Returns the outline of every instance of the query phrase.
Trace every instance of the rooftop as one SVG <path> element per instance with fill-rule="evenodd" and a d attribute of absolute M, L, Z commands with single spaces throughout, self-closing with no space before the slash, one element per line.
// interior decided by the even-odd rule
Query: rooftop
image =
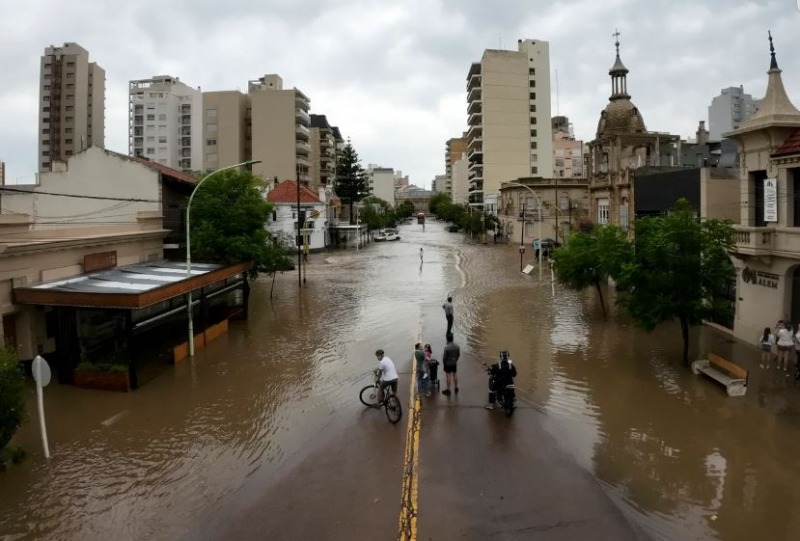
<path fill-rule="evenodd" d="M 274 203 L 284 203 L 297 204 L 297 183 L 292 180 L 285 180 L 268 192 L 267 197 L 267 201 Z M 316 193 L 312 190 L 300 184 L 300 203 L 313 203 L 319 204 L 321 201 Z"/>

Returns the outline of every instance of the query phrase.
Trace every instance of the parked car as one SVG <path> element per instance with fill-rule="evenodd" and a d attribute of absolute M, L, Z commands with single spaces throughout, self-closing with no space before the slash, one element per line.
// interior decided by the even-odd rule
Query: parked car
<path fill-rule="evenodd" d="M 447 227 L 447 231 L 453 233 L 458 232 L 460 229 L 461 228 L 457 225 L 454 224 Z"/>

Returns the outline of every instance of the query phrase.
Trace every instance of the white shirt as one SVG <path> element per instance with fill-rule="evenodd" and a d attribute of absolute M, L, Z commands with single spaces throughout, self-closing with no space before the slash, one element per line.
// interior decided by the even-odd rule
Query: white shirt
<path fill-rule="evenodd" d="M 791 331 L 785 328 L 782 328 L 777 331 L 777 341 L 778 345 L 785 347 L 792 346 L 793 342 L 792 338 Z"/>
<path fill-rule="evenodd" d="M 384 356 L 379 363 L 378 367 L 382 373 L 382 377 L 383 381 L 390 381 L 398 379 L 398 375 L 394 364 L 392 360 L 388 357 Z"/>

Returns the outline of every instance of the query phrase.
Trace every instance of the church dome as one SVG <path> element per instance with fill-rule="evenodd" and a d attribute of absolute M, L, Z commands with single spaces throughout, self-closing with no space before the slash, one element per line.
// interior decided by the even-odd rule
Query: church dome
<path fill-rule="evenodd" d="M 616 99 L 609 102 L 605 109 L 601 114 L 597 130 L 597 138 L 601 137 L 605 135 L 642 133 L 646 131 L 645 123 L 641 114 L 636 106 L 628 99 Z"/>

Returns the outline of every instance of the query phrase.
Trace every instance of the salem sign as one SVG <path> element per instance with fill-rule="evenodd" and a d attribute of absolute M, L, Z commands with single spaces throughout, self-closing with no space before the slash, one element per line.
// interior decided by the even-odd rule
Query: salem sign
<path fill-rule="evenodd" d="M 779 275 L 761 271 L 757 271 L 746 266 L 741 273 L 742 282 L 774 289 L 778 288 Z"/>

